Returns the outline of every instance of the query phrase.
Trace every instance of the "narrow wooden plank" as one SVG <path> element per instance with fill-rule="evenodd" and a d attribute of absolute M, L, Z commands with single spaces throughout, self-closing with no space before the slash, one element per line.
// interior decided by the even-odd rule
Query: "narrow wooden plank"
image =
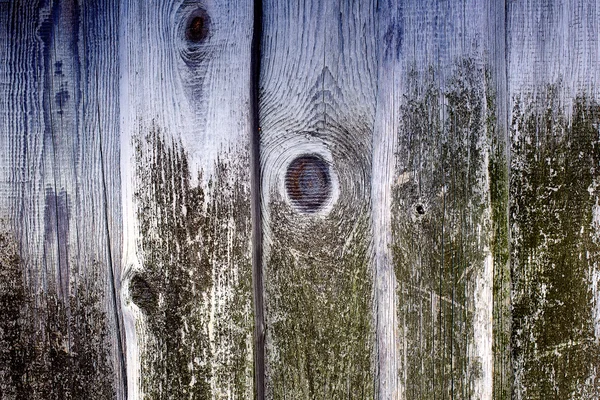
<path fill-rule="evenodd" d="M 600 363 L 599 273 L 598 210 L 598 166 L 600 161 L 598 129 L 600 122 L 600 40 L 598 27 L 600 8 L 596 1 L 564 0 L 549 2 L 521 1 L 509 3 L 508 34 L 508 70 L 511 152 L 510 205 L 512 248 L 513 318 L 513 343 L 515 359 L 515 399 L 596 399 L 600 397 L 600 381 L 598 374 Z"/>
<path fill-rule="evenodd" d="M 509 206 L 509 179 L 510 153 L 508 131 L 508 110 L 506 28 L 507 22 L 506 1 L 491 1 L 488 7 L 487 35 L 489 64 L 487 66 L 489 73 L 488 87 L 486 96 L 489 156 L 488 174 L 489 178 L 489 193 L 491 205 L 491 241 L 490 246 L 493 262 L 493 341 L 492 345 L 493 359 L 493 369 L 492 398 L 498 400 L 512 399 L 514 378 L 511 339 L 512 325 L 510 245 Z"/>
<path fill-rule="evenodd" d="M 403 22 L 401 18 L 401 7 L 395 1 L 381 1 L 376 10 L 377 22 L 376 40 L 377 72 L 377 87 L 375 109 L 375 118 L 373 130 L 373 152 L 371 186 L 372 207 L 371 212 L 373 243 L 373 253 L 372 266 L 374 270 L 377 367 L 377 399 L 399 399 L 401 391 L 398 384 L 399 366 L 399 351 L 397 339 L 398 329 L 396 283 L 392 250 L 392 188 L 395 175 L 395 152 L 397 151 L 398 125 L 399 120 L 396 108 L 398 97 L 402 92 L 401 78 L 401 55 L 400 51 L 403 34 Z"/>
<path fill-rule="evenodd" d="M 495 363 L 501 372 L 510 371 L 506 342 L 508 331 L 501 323 L 506 319 L 508 288 L 504 287 L 494 301 L 494 286 L 500 273 L 507 275 L 507 240 L 500 236 L 506 232 L 507 193 L 493 187 L 507 185 L 503 124 L 497 124 L 503 113 L 496 103 L 504 97 L 502 70 L 495 65 L 503 56 L 503 32 L 490 29 L 502 22 L 503 9 L 495 2 L 463 0 L 450 2 L 428 1 L 407 1 L 399 5 L 390 4 L 387 14 L 396 14 L 400 22 L 396 27 L 397 66 L 381 70 L 384 80 L 393 84 L 379 84 L 381 104 L 397 116 L 383 124 L 376 147 L 396 146 L 395 175 L 391 184 L 391 250 L 397 286 L 397 389 L 390 385 L 394 398 L 419 399 L 509 398 L 509 383 L 501 381 L 502 391 L 493 392 Z M 397 132 L 397 145 L 387 132 Z M 493 356 L 495 339 L 500 358 Z"/>
<path fill-rule="evenodd" d="M 371 267 L 370 182 L 376 79 L 375 38 L 375 8 L 371 2 L 347 1 L 334 2 L 308 1 L 298 4 L 276 1 L 264 1 L 260 115 L 264 249 L 264 286 L 266 333 L 266 398 L 271 399 L 366 399 L 374 397 L 375 370 L 373 300 L 373 272 Z"/>
<path fill-rule="evenodd" d="M 4 221 L 2 236 L 2 307 L 10 309 L 2 321 L 0 389 L 3 398 L 53 399 L 76 398 L 114 399 L 126 397 L 122 336 L 120 328 L 119 273 L 119 229 L 120 209 L 118 205 L 120 181 L 118 171 L 107 168 L 118 160 L 118 68 L 116 56 L 116 36 L 118 7 L 101 1 L 78 3 L 66 0 L 49 2 L 13 2 L 0 4 L 3 23 L 0 46 L 4 55 L 0 75 L 0 110 L 2 114 L 1 203 L 0 216 Z"/>
<path fill-rule="evenodd" d="M 127 0 L 121 2 L 121 63 L 124 67 L 121 90 L 123 203 L 124 207 L 124 251 L 127 307 L 126 324 L 130 397 L 156 399 L 175 398 L 248 399 L 253 397 L 253 332 L 249 147 L 250 133 L 250 48 L 252 33 L 252 3 L 248 1 L 215 2 L 211 1 Z"/>

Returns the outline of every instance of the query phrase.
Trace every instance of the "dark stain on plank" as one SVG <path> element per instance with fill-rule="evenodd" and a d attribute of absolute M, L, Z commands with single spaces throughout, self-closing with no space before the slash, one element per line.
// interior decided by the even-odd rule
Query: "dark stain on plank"
<path fill-rule="evenodd" d="M 81 278 L 73 287 L 74 294 L 66 302 L 51 289 L 46 293 L 34 293 L 29 289 L 23 272 L 25 268 L 17 252 L 17 245 L 11 235 L 4 232 L 0 234 L 0 319 L 0 398 L 8 400 L 26 399 L 32 400 L 95 399 L 104 400 L 114 399 L 116 395 L 112 380 L 113 369 L 109 361 L 110 354 L 106 321 L 99 292 L 101 288 L 97 286 L 98 277 Z M 102 265 L 96 265 L 92 270 L 101 271 Z M 71 311 L 68 316 L 67 305 Z"/>
<path fill-rule="evenodd" d="M 489 202 L 482 183 L 487 172 L 484 167 L 484 148 L 486 141 L 486 120 L 484 68 L 471 59 L 464 59 L 453 66 L 445 88 L 441 89 L 434 67 L 422 73 L 413 70 L 408 74 L 407 100 L 400 113 L 398 182 L 393 186 L 392 224 L 393 252 L 398 291 L 399 336 L 404 339 L 400 358 L 406 357 L 398 372 L 405 383 L 404 391 L 407 399 L 470 398 L 473 394 L 473 383 L 481 375 L 481 368 L 471 356 L 473 341 L 475 278 L 484 264 L 487 229 L 484 214 Z"/>
<path fill-rule="evenodd" d="M 63 113 L 62 109 L 67 103 L 70 98 L 69 91 L 63 88 L 64 89 L 59 90 L 55 95 L 55 102 L 58 108 L 59 108 L 58 113 L 61 114 Z"/>
<path fill-rule="evenodd" d="M 69 198 L 65 190 L 56 193 L 52 187 L 47 187 L 45 195 L 44 223 L 45 252 L 50 252 L 54 249 L 57 249 L 56 270 L 57 274 L 56 279 L 60 289 L 59 293 L 66 299 L 69 294 L 69 280 L 70 274 L 69 251 L 69 223 L 70 225 Z M 51 276 L 47 278 L 52 280 Z"/>
<path fill-rule="evenodd" d="M 600 143 L 598 137 L 598 129 L 600 122 L 600 105 L 583 97 L 575 99 L 571 119 L 564 114 L 559 95 L 560 85 L 549 85 L 540 89 L 537 95 L 525 94 L 515 97 L 512 110 L 511 179 L 510 183 L 513 268 L 513 343 L 517 384 L 522 398 L 533 399 L 559 398 L 564 399 L 596 399 L 600 394 L 600 379 L 596 376 L 600 366 L 600 347 L 594 333 L 593 300 L 590 274 L 600 263 L 600 250 L 597 234 L 593 225 L 593 210 L 597 203 L 598 167 L 600 163 Z"/>
<path fill-rule="evenodd" d="M 235 162 L 241 163 L 238 167 L 219 159 L 214 177 L 210 180 L 207 192 L 192 184 L 187 153 L 175 142 L 166 143 L 163 134 L 157 127 L 149 133 L 135 139 L 137 185 L 135 195 L 137 206 L 137 218 L 140 225 L 140 251 L 143 256 L 143 270 L 136 273 L 129 284 L 130 297 L 144 312 L 149 330 L 141 354 L 142 391 L 147 399 L 184 398 L 209 399 L 214 395 L 210 379 L 227 383 L 233 397 L 245 398 L 253 383 L 248 381 L 248 355 L 247 341 L 251 338 L 253 323 L 252 308 L 252 281 L 250 261 L 250 210 L 248 189 L 233 182 L 233 178 L 241 176 L 247 168 L 247 160 L 231 154 Z M 230 284 L 234 299 L 225 306 L 211 303 L 219 300 L 210 297 L 213 287 L 217 290 Z M 219 354 L 212 354 L 211 341 L 228 346 L 231 352 L 222 359 Z M 216 309 L 212 328 L 208 327 L 213 305 Z M 238 267 L 237 278 L 233 276 L 230 266 Z M 216 390 L 226 390 L 217 386 Z"/>

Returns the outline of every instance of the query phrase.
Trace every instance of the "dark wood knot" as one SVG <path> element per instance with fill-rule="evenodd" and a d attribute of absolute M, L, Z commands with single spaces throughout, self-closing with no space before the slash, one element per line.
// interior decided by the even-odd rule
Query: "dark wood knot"
<path fill-rule="evenodd" d="M 187 40 L 195 43 L 199 43 L 204 41 L 208 37 L 209 33 L 210 23 L 210 18 L 206 10 L 202 9 L 198 9 L 190 15 L 187 23 L 186 30 L 186 36 Z"/>
<path fill-rule="evenodd" d="M 157 304 L 157 300 L 153 290 L 147 281 L 141 276 L 136 274 L 132 278 L 129 284 L 129 288 L 131 299 L 136 305 L 146 313 L 150 313 L 156 308 Z"/>
<path fill-rule="evenodd" d="M 293 160 L 288 167 L 285 180 L 286 188 L 288 194 L 293 203 L 300 211 L 309 212 L 316 212 L 324 205 L 331 195 L 331 180 L 328 163 L 318 155 L 303 155 Z"/>

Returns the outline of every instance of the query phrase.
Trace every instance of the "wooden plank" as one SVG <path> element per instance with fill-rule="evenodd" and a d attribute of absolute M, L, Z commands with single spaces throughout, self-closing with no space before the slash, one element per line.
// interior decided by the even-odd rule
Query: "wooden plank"
<path fill-rule="evenodd" d="M 600 395 L 600 380 L 597 375 L 600 365 L 600 299 L 598 291 L 599 274 L 598 209 L 598 164 L 600 160 L 598 130 L 600 119 L 599 90 L 600 64 L 598 24 L 600 8 L 596 2 L 566 0 L 550 2 L 519 1 L 509 3 L 508 34 L 508 75 L 511 149 L 510 208 L 512 246 L 513 308 L 513 341 L 515 364 L 515 399 L 597 399 Z"/>
<path fill-rule="evenodd" d="M 75 398 L 120 399 L 126 396 L 124 358 L 120 325 L 119 272 L 120 242 L 119 171 L 108 167 L 118 162 L 118 72 L 116 42 L 118 7 L 101 1 L 79 2 L 66 0 L 49 2 L 4 2 L 0 4 L 2 65 L 0 69 L 1 156 L 0 161 L 0 217 L 3 221 L 3 230 L 0 235 L 2 274 L 0 293 L 3 319 L 0 328 L 0 393 L 2 398 L 54 399 Z"/>
<path fill-rule="evenodd" d="M 307 399 L 373 398 L 375 389 L 374 325 L 372 291 L 370 204 L 371 145 L 374 116 L 376 77 L 374 4 L 367 2 L 349 1 L 333 2 L 309 1 L 299 4 L 266 0 L 263 4 L 263 33 L 260 87 L 261 158 L 264 243 L 264 290 L 266 333 L 266 399 Z"/>
<path fill-rule="evenodd" d="M 121 2 L 121 38 L 124 42 L 120 59 L 124 69 L 121 89 L 123 202 L 124 206 L 124 252 L 126 285 L 129 397 L 134 398 L 176 398 L 247 399 L 253 397 L 253 335 L 249 145 L 250 137 L 250 48 L 252 33 L 252 3 L 248 1 L 213 2 L 128 0 Z"/>
<path fill-rule="evenodd" d="M 388 85 L 379 83 L 381 104 L 397 117 L 382 124 L 374 152 L 378 153 L 377 147 L 395 146 L 395 174 L 389 188 L 391 220 L 391 251 L 397 286 L 397 350 L 397 386 L 389 385 L 389 390 L 397 398 L 415 399 L 470 398 L 485 399 L 510 397 L 510 382 L 501 377 L 510 372 L 507 323 L 508 301 L 506 219 L 506 180 L 505 141 L 502 121 L 504 108 L 496 103 L 504 98 L 502 67 L 504 32 L 495 28 L 502 26 L 504 8 L 496 2 L 463 0 L 450 2 L 428 1 L 408 1 L 400 5 L 391 5 L 387 15 L 396 15 L 400 22 L 395 35 L 397 66 L 380 71 Z M 398 132 L 396 144 L 388 132 Z"/>

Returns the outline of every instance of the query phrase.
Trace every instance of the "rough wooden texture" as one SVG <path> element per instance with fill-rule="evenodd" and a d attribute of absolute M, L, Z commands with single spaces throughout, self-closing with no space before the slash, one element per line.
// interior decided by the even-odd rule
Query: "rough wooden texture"
<path fill-rule="evenodd" d="M 513 339 L 515 370 L 515 399 L 596 399 L 600 397 L 599 292 L 599 205 L 598 185 L 600 108 L 599 103 L 600 54 L 598 28 L 600 8 L 596 2 L 572 0 L 541 3 L 532 1 L 510 2 L 508 18 L 508 76 L 511 148 L 510 209 L 512 255 Z"/>
<path fill-rule="evenodd" d="M 0 1 L 0 399 L 383 399 L 596 399 L 600 397 L 600 204 L 598 170 L 600 166 L 600 7 L 594 0 L 480 0 L 280 1 L 100 0 Z"/>
<path fill-rule="evenodd" d="M 124 351 L 119 319 L 120 221 L 119 171 L 113 167 L 119 163 L 118 119 L 117 6 L 100 1 L 88 1 L 82 4 L 76 1 L 15 1 L 0 3 L 0 191 L 0 217 L 2 224 L 0 239 L 0 399 L 14 399 L 125 398 Z"/>
<path fill-rule="evenodd" d="M 130 398 L 159 399 L 249 399 L 253 392 L 253 330 L 251 253 L 249 140 L 250 136 L 250 45 L 252 30 L 252 5 L 249 1 L 213 2 L 130 0 L 121 3 L 121 26 L 123 78 L 121 88 L 123 202 L 124 206 L 125 290 Z"/>
<path fill-rule="evenodd" d="M 355 1 L 329 2 L 309 1 L 300 5 L 281 1 L 264 1 L 260 107 L 263 225 L 264 229 L 264 278 L 266 337 L 266 399 L 366 399 L 374 397 L 375 369 L 373 307 L 373 273 L 370 261 L 371 228 L 370 223 L 370 199 L 371 147 L 374 116 L 376 66 L 374 57 L 375 39 L 374 4 Z M 285 180 L 288 166 L 296 157 L 313 153 L 329 164 L 331 192 L 322 208 L 308 210 L 293 204 L 286 192 Z M 299 181 L 297 186 L 309 193 L 327 182 L 314 175 L 309 181 Z"/>
<path fill-rule="evenodd" d="M 398 120 L 395 108 L 401 88 L 399 69 L 400 65 L 400 46 L 402 42 L 403 30 L 400 7 L 393 1 L 378 2 L 378 7 L 375 11 L 378 18 L 375 34 L 377 46 L 375 50 L 377 65 L 377 85 L 373 134 L 371 189 L 372 206 L 371 213 L 373 242 L 372 265 L 374 272 L 375 300 L 376 344 L 377 359 L 376 368 L 376 399 L 398 399 L 400 394 L 398 383 L 398 357 L 397 334 L 398 330 L 396 285 L 392 249 L 392 215 L 391 210 L 393 181 L 395 173 L 395 154 L 398 135 Z"/>
<path fill-rule="evenodd" d="M 506 195 L 501 188 L 506 186 L 505 139 L 497 123 L 503 112 L 496 101 L 503 98 L 502 73 L 495 64 L 503 59 L 503 29 L 492 29 L 502 25 L 504 9 L 494 2 L 464 0 L 449 2 L 425 1 L 406 1 L 398 9 L 402 36 L 393 101 L 397 127 L 396 173 L 392 185 L 391 223 L 393 260 L 397 282 L 398 354 L 398 385 L 395 396 L 408 399 L 467 398 L 485 399 L 510 397 L 508 380 L 504 381 L 501 375 L 510 373 L 507 318 L 508 301 L 506 236 Z M 495 277 L 501 274 L 505 277 L 499 283 L 506 286 L 494 293 Z"/>

